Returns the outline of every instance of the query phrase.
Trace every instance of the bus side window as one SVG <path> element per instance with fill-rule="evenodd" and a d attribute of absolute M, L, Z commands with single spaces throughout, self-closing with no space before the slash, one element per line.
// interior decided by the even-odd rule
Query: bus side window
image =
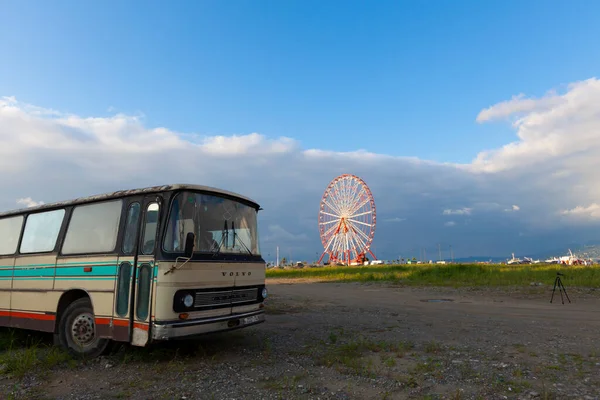
<path fill-rule="evenodd" d="M 65 209 L 59 209 L 53 211 L 41 212 L 29 215 L 26 220 L 25 224 L 25 228 L 20 248 L 20 253 L 50 252 L 55 248 L 59 233 L 65 213 Z"/>
<path fill-rule="evenodd" d="M 131 264 L 128 262 L 123 262 L 120 266 L 118 276 L 117 292 L 116 311 L 118 316 L 123 317 L 127 315 L 129 307 L 129 294 L 130 290 L 131 268 Z"/>
<path fill-rule="evenodd" d="M 123 201 L 120 199 L 112 201 L 106 201 L 89 204 L 79 205 L 74 208 L 72 214 L 64 240 L 62 250 L 62 254 L 109 253 L 116 250 L 119 227 L 122 211 Z"/>
<path fill-rule="evenodd" d="M 159 211 L 159 207 L 158 203 L 153 202 L 148 205 L 146 212 L 143 235 L 142 240 L 142 254 L 146 255 L 150 255 L 154 252 L 155 244 L 155 240 L 157 235 L 158 215 Z"/>
<path fill-rule="evenodd" d="M 127 216 L 124 236 L 123 241 L 123 254 L 129 255 L 133 253 L 135 249 L 135 243 L 139 228 L 140 212 L 141 208 L 140 203 L 136 202 L 130 205 L 128 211 Z"/>
<path fill-rule="evenodd" d="M 10 255 L 16 252 L 24 218 L 21 214 L 18 216 L 0 219 L 0 255 Z"/>

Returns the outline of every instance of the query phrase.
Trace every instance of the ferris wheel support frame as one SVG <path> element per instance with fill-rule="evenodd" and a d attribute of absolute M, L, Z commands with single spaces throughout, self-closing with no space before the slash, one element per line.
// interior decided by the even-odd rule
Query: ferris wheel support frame
<path fill-rule="evenodd" d="M 329 261 L 331 260 L 331 256 L 330 255 L 327 251 L 323 251 L 323 252 L 317 263 L 319 265 L 326 254 L 329 255 Z M 376 256 L 371 250 L 372 249 L 368 249 L 367 252 L 372 255 L 374 260 L 378 260 Z M 349 264 L 349 260 L 347 264 L 348 266 Z M 347 257 L 346 259 L 348 260 L 349 258 Z M 349 250 L 348 251 L 349 253 Z"/>

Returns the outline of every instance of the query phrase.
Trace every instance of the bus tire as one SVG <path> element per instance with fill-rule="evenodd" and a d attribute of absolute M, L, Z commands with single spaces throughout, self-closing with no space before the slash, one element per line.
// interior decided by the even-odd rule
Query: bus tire
<path fill-rule="evenodd" d="M 69 305 L 65 310 L 59 322 L 58 337 L 61 346 L 67 350 L 73 356 L 79 358 L 94 358 L 103 354 L 108 348 L 111 341 L 108 339 L 98 338 L 96 334 L 94 314 L 90 300 L 87 298 L 80 298 Z"/>

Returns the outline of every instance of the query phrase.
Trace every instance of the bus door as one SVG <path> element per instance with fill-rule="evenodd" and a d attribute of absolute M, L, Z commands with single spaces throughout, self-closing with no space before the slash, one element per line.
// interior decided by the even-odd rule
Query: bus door
<path fill-rule="evenodd" d="M 146 196 L 143 201 L 140 235 L 140 240 L 138 246 L 134 270 L 133 287 L 133 303 L 132 312 L 130 313 L 131 343 L 137 346 L 143 346 L 147 344 L 149 339 L 152 316 L 153 295 L 155 288 L 156 271 L 155 264 L 155 251 L 157 247 L 162 198 L 159 196 Z"/>

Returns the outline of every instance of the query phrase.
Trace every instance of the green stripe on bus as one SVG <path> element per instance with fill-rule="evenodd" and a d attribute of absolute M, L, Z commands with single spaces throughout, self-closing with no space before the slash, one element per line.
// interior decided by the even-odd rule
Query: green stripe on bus
<path fill-rule="evenodd" d="M 19 268 L 14 270 L 14 278 L 23 277 L 36 276 L 43 277 L 41 276 L 48 277 L 54 277 L 55 268 L 43 268 L 23 269 Z"/>

